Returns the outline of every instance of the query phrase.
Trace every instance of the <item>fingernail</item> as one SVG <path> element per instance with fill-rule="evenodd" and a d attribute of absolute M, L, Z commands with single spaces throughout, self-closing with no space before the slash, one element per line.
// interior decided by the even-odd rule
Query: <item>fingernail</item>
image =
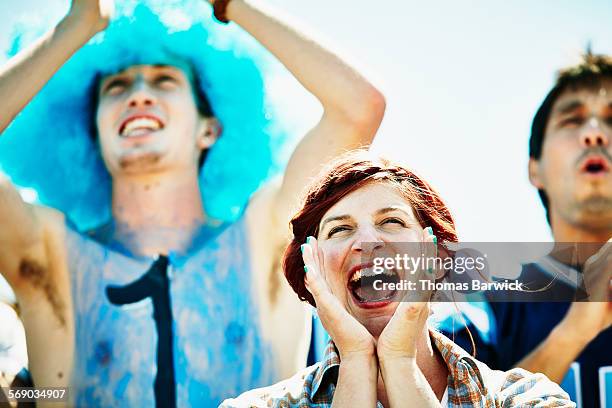
<path fill-rule="evenodd" d="M 433 235 L 433 231 L 432 227 L 426 227 L 425 229 L 429 235 Z"/>
<path fill-rule="evenodd" d="M 307 273 L 308 272 L 308 268 L 305 264 L 304 268 L 304 272 Z"/>
<path fill-rule="evenodd" d="M 302 244 L 300 247 L 301 252 L 303 253 L 304 252 L 305 244 Z"/>
<path fill-rule="evenodd" d="M 429 274 L 433 274 L 433 269 L 432 267 L 428 267 L 427 271 L 428 271 Z"/>
<path fill-rule="evenodd" d="M 435 235 L 433 238 L 433 242 L 436 246 L 437 242 L 437 238 Z"/>
<path fill-rule="evenodd" d="M 313 238 L 312 236 L 308 236 L 306 241 L 309 245 L 310 243 L 311 245 Z"/>

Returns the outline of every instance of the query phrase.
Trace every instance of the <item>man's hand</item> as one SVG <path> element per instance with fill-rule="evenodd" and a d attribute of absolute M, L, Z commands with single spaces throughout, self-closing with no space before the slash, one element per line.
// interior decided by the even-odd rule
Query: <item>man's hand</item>
<path fill-rule="evenodd" d="M 612 305 L 611 301 L 612 281 L 612 239 L 610 239 L 597 253 L 589 258 L 584 266 L 583 274 L 585 287 L 589 297 L 588 301 L 574 303 L 558 327 L 564 333 L 572 337 L 577 337 L 586 344 L 612 325 Z"/>
<path fill-rule="evenodd" d="M 586 290 L 589 296 L 589 301 L 602 302 L 608 302 L 612 301 L 611 295 L 612 273 L 612 237 L 607 243 L 603 245 L 598 252 L 587 260 L 584 266 L 583 276 Z"/>
<path fill-rule="evenodd" d="M 76 26 L 88 26 L 92 31 L 92 35 L 103 30 L 107 27 L 114 13 L 114 0 L 73 0 L 68 14 L 65 20 Z"/>
<path fill-rule="evenodd" d="M 355 356 L 362 356 L 375 357 L 375 340 L 365 327 L 347 312 L 345 308 L 331 291 L 324 277 L 323 262 L 323 256 L 319 250 L 317 240 L 313 237 L 309 237 L 307 243 L 302 246 L 303 259 L 306 266 L 305 280 L 306 286 L 315 299 L 318 315 L 324 327 L 330 335 L 339 351 L 342 360 Z"/>

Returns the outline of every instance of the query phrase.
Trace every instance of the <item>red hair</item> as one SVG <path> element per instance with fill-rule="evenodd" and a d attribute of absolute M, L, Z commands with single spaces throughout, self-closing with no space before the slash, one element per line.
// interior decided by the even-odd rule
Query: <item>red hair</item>
<path fill-rule="evenodd" d="M 318 236 L 320 222 L 325 213 L 345 196 L 368 184 L 381 182 L 391 184 L 403 195 L 415 211 L 416 216 L 422 227 L 430 226 L 441 244 L 448 242 L 458 242 L 454 221 L 448 208 L 439 195 L 428 183 L 406 168 L 383 158 L 375 158 L 365 150 L 356 150 L 339 157 L 309 187 L 302 207 L 290 222 L 294 237 L 285 251 L 282 262 L 286 279 L 301 300 L 306 301 L 316 307 L 314 299 L 304 284 L 304 266 L 300 248 L 308 236 Z"/>

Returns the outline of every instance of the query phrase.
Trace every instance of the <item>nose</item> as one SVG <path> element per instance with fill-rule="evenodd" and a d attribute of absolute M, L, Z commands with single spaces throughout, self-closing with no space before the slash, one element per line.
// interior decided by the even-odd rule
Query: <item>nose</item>
<path fill-rule="evenodd" d="M 146 82 L 142 80 L 138 80 L 133 84 L 132 91 L 129 96 L 128 101 L 128 106 L 131 108 L 135 108 L 150 107 L 156 104 L 156 98 L 147 85 Z"/>
<path fill-rule="evenodd" d="M 580 141 L 581 145 L 585 148 L 602 147 L 606 148 L 609 144 L 609 136 L 598 126 L 590 126 L 582 132 L 580 136 Z"/>
<path fill-rule="evenodd" d="M 353 244 L 351 249 L 356 252 L 364 254 L 365 253 L 371 253 L 375 250 L 383 247 L 383 242 L 380 237 L 377 233 L 375 229 L 371 227 L 362 227 L 355 236 L 355 240 Z"/>

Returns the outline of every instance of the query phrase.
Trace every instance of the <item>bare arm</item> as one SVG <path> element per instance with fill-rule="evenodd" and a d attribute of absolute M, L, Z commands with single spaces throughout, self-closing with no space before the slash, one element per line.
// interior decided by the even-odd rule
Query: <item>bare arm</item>
<path fill-rule="evenodd" d="M 569 369 L 570 365 L 578 356 L 590 341 L 579 333 L 574 332 L 570 334 L 565 327 L 560 325 L 556 327 L 546 339 L 534 350 L 519 362 L 518 361 L 517 366 L 535 373 L 539 372 L 545 374 L 550 380 L 560 384 Z"/>
<path fill-rule="evenodd" d="M 83 45 L 96 33 L 106 27 L 112 8 L 112 3 L 104 0 L 74 0 L 69 13 L 58 25 L 44 35 L 34 43 L 9 60 L 0 70 L 0 98 L 3 102 L 3 107 L 0 113 L 0 134 L 4 131 L 15 117 L 42 88 L 59 68 Z"/>
<path fill-rule="evenodd" d="M 441 407 L 439 399 L 432 387 L 436 388 L 441 394 L 446 387 L 446 371 L 431 369 L 435 366 L 436 358 L 432 348 L 427 346 L 429 335 L 426 321 L 430 311 L 427 302 L 408 302 L 406 298 L 398 306 L 394 314 L 378 339 L 377 352 L 381 375 L 384 381 L 387 397 L 391 407 L 395 408 L 416 406 L 423 407 Z M 428 367 L 430 372 L 436 373 L 427 379 L 420 367 Z M 417 360 L 417 343 L 420 343 L 419 357 Z"/>
<path fill-rule="evenodd" d="M 358 407 L 356 406 L 371 407 L 376 405 L 376 384 L 378 376 L 378 367 L 374 355 L 364 355 L 362 356 L 356 356 L 346 357 L 341 360 L 339 369 L 337 385 L 333 396 L 332 407 L 336 408 L 343 407 Z"/>
<path fill-rule="evenodd" d="M 228 18 L 238 24 L 252 35 L 284 64 L 300 83 L 320 101 L 324 110 L 321 120 L 301 141 L 290 159 L 282 184 L 277 194 L 272 212 L 280 225 L 285 226 L 304 187 L 329 159 L 345 151 L 370 144 L 382 120 L 385 108 L 384 96 L 362 76 L 333 53 L 300 33 L 286 22 L 286 18 L 280 19 L 276 17 L 277 12 L 265 10 L 254 1 L 240 0 L 232 0 L 229 4 L 227 11 Z"/>
<path fill-rule="evenodd" d="M 72 362 L 72 316 L 67 269 L 65 264 L 64 223 L 62 214 L 54 210 L 31 206 L 23 202 L 18 192 L 8 181 L 0 176 L 0 255 L 0 271 L 14 290 L 21 310 L 21 317 L 26 331 L 29 365 L 35 384 L 40 387 L 49 386 L 66 386 L 69 379 Z"/>
<path fill-rule="evenodd" d="M 557 325 L 546 339 L 533 351 L 516 365 L 529 371 L 544 373 L 550 380 L 560 383 L 563 379 L 572 363 L 582 352 L 591 341 L 612 324 L 612 303 L 610 303 L 610 294 L 612 294 L 612 238 L 598 250 L 598 252 L 590 257 L 585 264 L 583 270 L 584 283 L 590 300 L 572 304 L 563 320 Z"/>
<path fill-rule="evenodd" d="M 395 408 L 416 406 L 423 407 L 441 407 L 440 403 L 433 391 L 424 375 L 418 366 L 415 358 L 402 357 L 400 358 L 379 358 L 379 362 L 381 367 L 381 373 L 384 380 L 385 387 L 390 405 Z"/>
<path fill-rule="evenodd" d="M 22 291 L 23 282 L 22 275 L 28 275 L 22 262 L 29 259 L 33 263 L 45 265 L 47 261 L 44 246 L 43 231 L 42 224 L 32 207 L 23 202 L 18 192 L 10 182 L 0 174 L 0 225 L 3 225 L 0 229 L 0 270 L 18 296 Z"/>
<path fill-rule="evenodd" d="M 602 331 L 607 329 L 612 323 L 612 304 L 605 302 L 579 302 L 573 304 L 564 319 L 553 329 L 548 337 L 529 354 L 516 365 L 534 373 L 541 372 L 553 381 L 559 384 L 568 372 L 570 366 L 578 357 L 591 341 Z"/>

